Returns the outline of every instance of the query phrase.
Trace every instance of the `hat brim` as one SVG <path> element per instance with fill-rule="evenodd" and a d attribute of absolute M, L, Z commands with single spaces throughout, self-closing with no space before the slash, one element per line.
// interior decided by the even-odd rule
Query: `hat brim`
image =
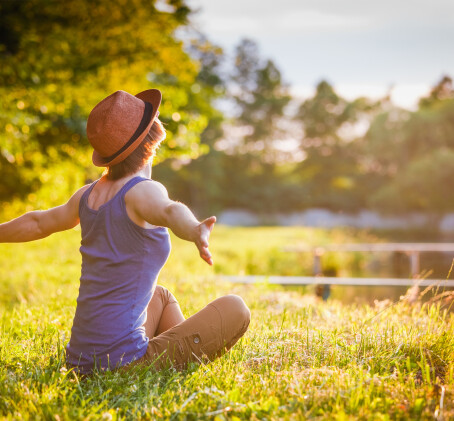
<path fill-rule="evenodd" d="M 162 95 L 160 91 L 156 89 L 150 89 L 141 92 L 135 95 L 139 99 L 152 105 L 152 112 L 150 120 L 143 132 L 139 135 L 135 141 L 130 145 L 120 154 L 113 159 L 108 160 L 95 151 L 93 151 L 92 159 L 94 166 L 105 167 L 115 165 L 128 157 L 141 143 L 149 131 L 154 121 L 158 114 L 158 110 L 162 100 Z"/>

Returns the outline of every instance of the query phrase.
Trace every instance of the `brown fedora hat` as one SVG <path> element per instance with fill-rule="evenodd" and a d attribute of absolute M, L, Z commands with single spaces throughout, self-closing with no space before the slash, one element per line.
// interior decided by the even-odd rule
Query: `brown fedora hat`
<path fill-rule="evenodd" d="M 122 161 L 138 147 L 149 131 L 157 115 L 162 98 L 161 92 L 156 89 L 149 89 L 134 96 L 124 91 L 117 91 L 103 100 L 95 106 L 88 117 L 87 126 L 87 136 L 94 150 L 92 158 L 94 165 L 102 167 L 114 165 Z"/>

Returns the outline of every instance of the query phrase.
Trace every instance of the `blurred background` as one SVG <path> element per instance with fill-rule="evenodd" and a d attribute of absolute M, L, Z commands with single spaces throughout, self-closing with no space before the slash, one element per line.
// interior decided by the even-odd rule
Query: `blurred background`
<path fill-rule="evenodd" d="M 454 175 L 454 62 L 454 3 L 447 0 L 413 0 L 370 2 L 355 0 L 260 1 L 218 0 L 67 0 L 1 0 L 0 5 L 0 209 L 3 220 L 29 210 L 61 204 L 80 186 L 101 176 L 100 170 L 91 164 L 91 149 L 86 137 L 86 119 L 91 109 L 107 95 L 121 88 L 133 94 L 153 86 L 164 92 L 160 114 L 169 134 L 156 159 L 152 177 L 166 185 L 172 198 L 188 204 L 200 219 L 214 213 L 227 225 L 299 225 L 329 227 L 344 226 L 382 230 L 390 240 L 447 241 L 454 237 L 454 196 L 451 192 Z"/>

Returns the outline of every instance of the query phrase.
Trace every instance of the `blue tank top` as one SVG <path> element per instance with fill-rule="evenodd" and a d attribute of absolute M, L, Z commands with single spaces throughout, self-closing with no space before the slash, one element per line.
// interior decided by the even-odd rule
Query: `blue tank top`
<path fill-rule="evenodd" d="M 127 191 L 138 183 L 150 179 L 139 177 L 135 177 L 128 181 L 113 198 L 95 210 L 88 207 L 87 200 L 96 182 L 85 191 L 80 200 L 79 212 L 82 237 L 80 250 L 82 257 L 82 266 L 77 306 L 71 333 L 71 338 L 66 348 L 67 362 L 74 366 L 78 366 L 81 373 L 88 373 L 95 367 L 102 369 L 119 367 L 141 357 L 145 354 L 148 342 L 143 325 L 146 321 L 147 309 L 159 273 L 170 253 L 170 240 L 167 228 L 161 227 L 146 229 L 138 226 L 127 215 L 124 197 Z"/>

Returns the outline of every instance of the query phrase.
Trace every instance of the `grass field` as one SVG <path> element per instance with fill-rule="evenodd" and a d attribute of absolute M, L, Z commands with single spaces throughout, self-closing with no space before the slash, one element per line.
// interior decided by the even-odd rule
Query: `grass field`
<path fill-rule="evenodd" d="M 322 420 L 373 419 L 454 419 L 454 317 L 444 301 L 434 299 L 432 305 L 402 300 L 393 304 L 382 302 L 374 306 L 344 305 L 335 300 L 321 302 L 303 288 L 288 289 L 264 284 L 253 286 L 232 285 L 216 281 L 214 274 L 278 274 L 287 275 L 310 274 L 311 258 L 280 252 L 283 245 L 302 241 L 311 244 L 377 240 L 366 232 L 285 228 L 236 228 L 216 227 L 212 240 L 212 250 L 215 260 L 214 269 L 204 264 L 191 244 L 174 239 L 172 255 L 158 280 L 176 295 L 186 316 L 200 309 L 209 301 L 223 294 L 234 293 L 241 295 L 251 309 L 252 319 L 248 332 L 226 356 L 206 366 L 192 365 L 188 370 L 155 372 L 137 368 L 125 373 L 115 372 L 99 373 L 83 380 L 64 366 L 64 347 L 68 340 L 77 297 L 80 260 L 78 249 L 80 233 L 75 229 L 35 243 L 0 246 L 0 416 L 5 419 L 102 419 L 204 419 L 227 420 L 318 419 Z M 343 274 L 353 274 L 367 263 L 360 255 L 334 256 L 327 263 Z"/>

